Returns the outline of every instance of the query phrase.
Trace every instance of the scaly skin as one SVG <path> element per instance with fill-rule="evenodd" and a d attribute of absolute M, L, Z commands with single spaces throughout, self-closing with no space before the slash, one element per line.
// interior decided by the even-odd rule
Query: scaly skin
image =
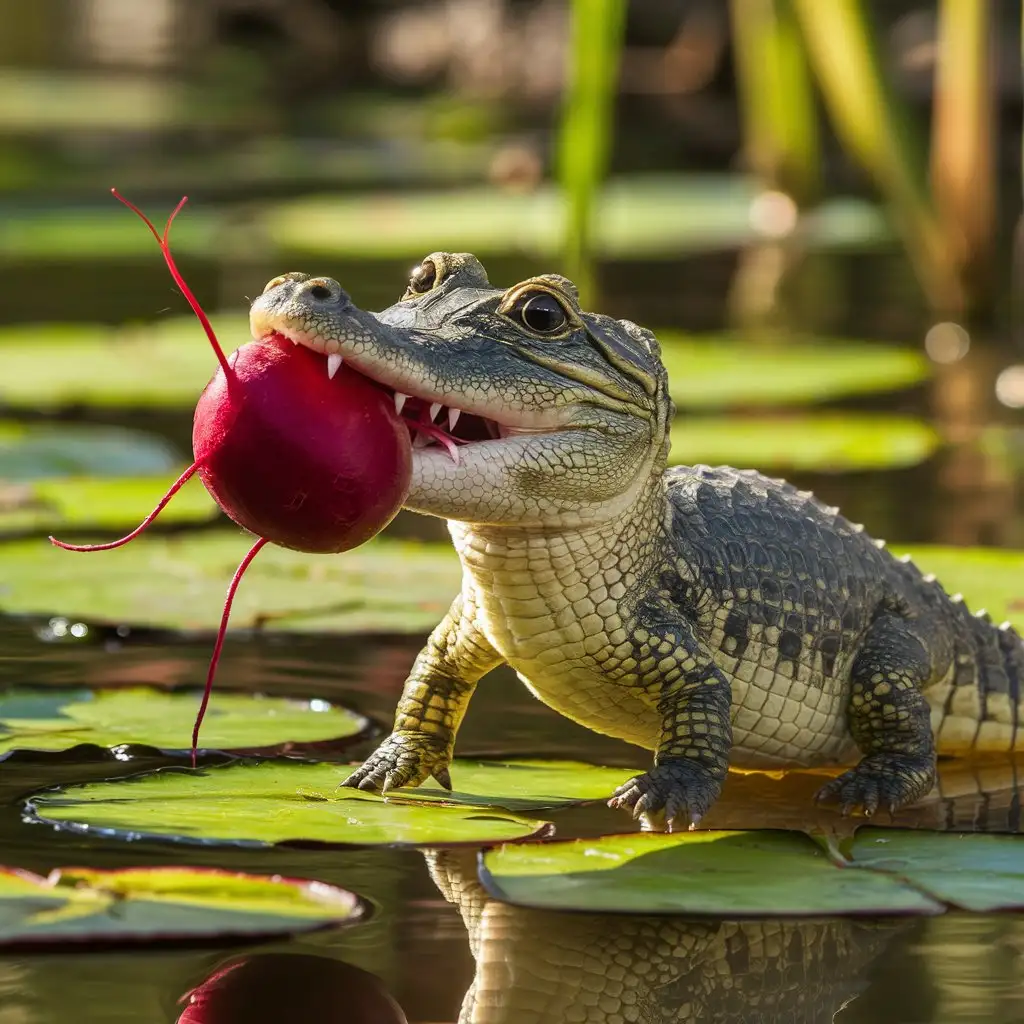
<path fill-rule="evenodd" d="M 910 923 L 905 920 L 787 921 L 783 920 L 703 921 L 670 916 L 637 916 L 556 912 L 523 908 L 491 900 L 477 879 L 476 852 L 446 850 L 425 852 L 432 877 L 445 898 L 460 910 L 476 965 L 475 978 L 463 1001 L 458 1024 L 631 1024 L 681 1024 L 713 1021 L 717 1024 L 825 1024 L 866 987 L 869 966 Z"/>
<path fill-rule="evenodd" d="M 492 288 L 475 256 L 435 252 L 417 269 L 401 302 L 378 314 L 358 310 L 334 280 L 292 273 L 273 280 L 251 308 L 253 337 L 278 333 L 346 364 L 409 399 L 402 413 L 415 419 L 433 405 L 462 411 L 454 434 L 476 439 L 459 447 L 457 462 L 440 446 L 415 447 L 409 509 L 446 519 L 464 571 L 461 593 L 418 657 L 400 699 L 393 733 L 345 784 L 375 790 L 417 785 L 431 775 L 446 785 L 457 731 L 478 680 L 504 660 L 539 699 L 576 722 L 654 751 L 653 767 L 618 790 L 610 800 L 655 827 L 696 824 L 717 797 L 729 766 L 760 767 L 860 762 L 823 788 L 818 797 L 867 814 L 912 803 L 933 787 L 936 753 L 1017 749 L 1024 648 L 1015 630 L 969 614 L 962 602 L 812 495 L 752 471 L 697 466 L 666 469 L 673 408 L 656 338 L 636 325 L 580 310 L 572 282 L 550 274 L 504 289 Z"/>

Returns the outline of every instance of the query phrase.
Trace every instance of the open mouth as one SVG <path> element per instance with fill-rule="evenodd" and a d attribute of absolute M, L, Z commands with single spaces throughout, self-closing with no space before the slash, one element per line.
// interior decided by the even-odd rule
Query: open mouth
<path fill-rule="evenodd" d="M 458 446 L 467 444 L 501 439 L 513 433 L 512 429 L 491 419 L 413 395 L 400 392 L 386 383 L 350 367 L 350 371 L 358 373 L 391 396 L 397 412 L 408 428 L 413 448 L 417 451 L 437 446 L 445 449 L 454 462 L 459 463 Z M 339 353 L 317 353 L 323 355 L 328 376 L 332 380 L 344 362 Z M 290 341 L 294 346 L 302 343 L 275 329 L 265 336 L 267 340 Z M 308 346 L 303 346 L 312 351 L 317 351 Z"/>

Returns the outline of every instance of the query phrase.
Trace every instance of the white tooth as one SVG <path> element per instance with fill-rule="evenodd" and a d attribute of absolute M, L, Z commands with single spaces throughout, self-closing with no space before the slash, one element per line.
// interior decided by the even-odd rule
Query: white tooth
<path fill-rule="evenodd" d="M 442 404 L 436 402 L 431 404 L 429 411 L 429 417 L 431 422 L 435 421 L 438 413 L 442 408 Z"/>
<path fill-rule="evenodd" d="M 327 357 L 328 376 L 330 380 L 333 378 L 342 364 L 343 360 L 342 356 L 338 354 L 332 354 Z"/>
<path fill-rule="evenodd" d="M 396 391 L 394 395 L 394 400 L 396 412 L 397 414 L 401 415 L 405 403 L 408 397 L 407 395 L 400 393 Z"/>
<path fill-rule="evenodd" d="M 449 408 L 448 413 L 448 422 L 449 430 L 454 430 L 461 414 L 461 410 L 454 408 Z"/>

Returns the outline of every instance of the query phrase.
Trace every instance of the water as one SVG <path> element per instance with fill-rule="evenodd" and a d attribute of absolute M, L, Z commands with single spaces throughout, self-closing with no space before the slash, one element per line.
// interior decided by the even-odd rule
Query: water
<path fill-rule="evenodd" d="M 1021 1020 L 1023 923 L 1017 916 L 948 915 L 933 919 L 729 922 L 555 913 L 514 908 L 491 902 L 477 886 L 473 851 L 176 849 L 162 844 L 104 842 L 21 823 L 15 807 L 18 795 L 62 781 L 133 772 L 163 763 L 152 755 L 121 764 L 80 752 L 73 758 L 16 757 L 5 764 L 0 789 L 6 805 L 0 824 L 4 860 L 43 874 L 61 863 L 116 867 L 177 862 L 318 879 L 353 889 L 371 901 L 374 914 L 364 923 L 289 940 L 233 948 L 111 949 L 88 953 L 0 954 L 0 1021 L 21 1024 L 152 1024 L 179 1020 L 181 997 L 226 966 L 255 960 L 236 980 L 217 1021 L 388 1021 L 374 975 L 414 1022 L 451 1022 L 472 986 L 479 1024 L 597 1019 L 571 1016 L 591 993 L 622 1021 L 935 1022 Z M 309 635 L 228 641 L 220 686 L 339 699 L 387 723 L 418 641 L 397 636 L 352 640 Z M 0 684 L 66 685 L 73 680 L 170 684 L 197 679 L 210 653 L 206 637 L 190 642 L 157 633 L 40 644 L 37 621 L 0 619 Z M 533 700 L 508 672 L 498 671 L 481 685 L 460 736 L 460 754 L 528 753 L 641 766 L 645 755 L 577 728 Z M 1020 830 L 1015 764 L 990 766 L 984 788 L 972 768 L 947 769 L 946 790 L 960 795 L 902 815 L 898 823 L 933 828 Z M 755 775 L 736 777 L 706 823 L 713 827 L 806 825 L 815 776 L 797 772 L 783 780 Z M 604 808 L 555 814 L 561 834 L 592 834 L 626 824 Z M 647 1016 L 625 1016 L 629 1006 L 642 1007 Z M 276 996 L 264 990 L 270 976 Z"/>

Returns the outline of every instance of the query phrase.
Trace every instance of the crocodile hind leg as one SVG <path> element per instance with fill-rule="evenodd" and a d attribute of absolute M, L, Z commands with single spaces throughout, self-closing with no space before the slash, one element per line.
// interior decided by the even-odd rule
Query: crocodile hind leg
<path fill-rule="evenodd" d="M 932 678 L 932 667 L 924 645 L 904 619 L 891 615 L 878 618 L 869 630 L 864 646 L 853 663 L 848 717 L 850 732 L 864 756 L 860 763 L 823 787 L 816 796 L 819 801 L 838 802 L 844 814 L 857 809 L 870 816 L 881 806 L 891 812 L 924 796 L 933 786 L 936 772 L 936 757 L 928 704 L 920 691 Z"/>

